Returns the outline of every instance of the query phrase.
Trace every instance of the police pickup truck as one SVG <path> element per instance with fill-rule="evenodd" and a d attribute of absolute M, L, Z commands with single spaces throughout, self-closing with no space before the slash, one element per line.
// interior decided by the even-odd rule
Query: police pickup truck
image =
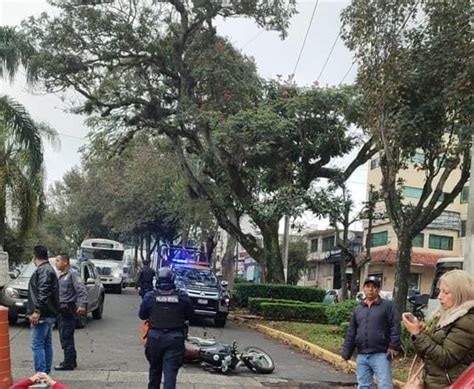
<path fill-rule="evenodd" d="M 186 292 L 193 302 L 194 309 L 196 317 L 212 318 L 216 327 L 224 327 L 226 323 L 229 310 L 230 295 L 226 287 L 227 281 L 219 281 L 209 266 L 205 253 L 195 248 L 176 246 L 167 246 L 161 249 L 160 258 L 160 266 L 171 266 L 175 275 L 175 283 L 176 287 Z"/>

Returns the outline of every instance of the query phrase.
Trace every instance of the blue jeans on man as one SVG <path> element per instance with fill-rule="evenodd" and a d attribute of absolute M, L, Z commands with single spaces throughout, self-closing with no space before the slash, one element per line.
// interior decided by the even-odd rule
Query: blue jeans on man
<path fill-rule="evenodd" d="M 149 380 L 148 389 L 160 389 L 162 375 L 164 375 L 164 389 L 175 389 L 178 371 L 183 363 L 185 349 L 183 332 L 173 330 L 166 332 L 159 330 L 150 330 L 147 338 L 147 342 L 145 352 L 146 357 L 149 362 Z"/>
<path fill-rule="evenodd" d="M 38 324 L 31 327 L 31 346 L 33 353 L 35 372 L 43 372 L 49 374 L 51 370 L 53 358 L 52 335 L 53 326 L 56 320 L 54 317 L 41 317 Z"/>
<path fill-rule="evenodd" d="M 369 389 L 372 387 L 373 377 L 375 373 L 377 384 L 377 389 L 393 389 L 392 378 L 392 372 L 391 361 L 386 353 L 375 353 L 373 354 L 357 354 L 357 366 L 356 371 L 358 384 L 358 389 Z"/>

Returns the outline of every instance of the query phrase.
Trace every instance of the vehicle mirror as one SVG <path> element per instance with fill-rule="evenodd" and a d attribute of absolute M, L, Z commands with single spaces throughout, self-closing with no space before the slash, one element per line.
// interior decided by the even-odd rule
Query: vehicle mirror
<path fill-rule="evenodd" d="M 86 282 L 86 284 L 90 285 L 91 284 L 95 284 L 95 282 L 94 278 L 88 278 Z"/>
<path fill-rule="evenodd" d="M 14 272 L 9 272 L 9 275 L 11 279 L 16 279 L 18 277 L 18 273 L 13 271 Z"/>
<path fill-rule="evenodd" d="M 221 286 L 223 287 L 227 287 L 228 286 L 228 282 L 224 280 L 221 281 Z"/>

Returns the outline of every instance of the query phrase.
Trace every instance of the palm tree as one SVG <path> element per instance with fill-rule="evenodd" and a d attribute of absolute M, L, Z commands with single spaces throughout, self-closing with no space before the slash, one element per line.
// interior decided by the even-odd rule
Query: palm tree
<path fill-rule="evenodd" d="M 44 174 L 43 169 L 43 153 L 42 136 L 53 142 L 58 143 L 56 132 L 44 124 L 34 122 L 24 107 L 13 99 L 4 95 L 0 95 L 0 246 L 3 246 L 6 232 L 6 217 L 7 203 L 12 205 L 12 209 L 18 210 L 20 232 L 26 233 L 35 223 L 44 198 L 43 183 Z M 0 77 L 8 77 L 11 82 L 22 65 L 26 70 L 28 83 L 32 83 L 34 79 L 29 66 L 29 62 L 34 50 L 15 28 L 2 26 L 0 30 Z"/>

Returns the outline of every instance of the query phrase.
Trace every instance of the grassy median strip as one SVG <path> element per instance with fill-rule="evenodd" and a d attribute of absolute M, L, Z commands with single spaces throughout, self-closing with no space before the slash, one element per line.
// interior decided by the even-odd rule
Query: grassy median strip
<path fill-rule="evenodd" d="M 291 334 L 309 342 L 317 345 L 327 350 L 340 355 L 344 340 L 344 334 L 340 327 L 332 325 L 309 323 L 278 321 L 262 321 L 260 324 L 266 325 L 277 330 Z M 393 363 L 393 377 L 398 380 L 402 381 L 406 381 L 411 360 L 411 358 L 397 358 Z"/>

